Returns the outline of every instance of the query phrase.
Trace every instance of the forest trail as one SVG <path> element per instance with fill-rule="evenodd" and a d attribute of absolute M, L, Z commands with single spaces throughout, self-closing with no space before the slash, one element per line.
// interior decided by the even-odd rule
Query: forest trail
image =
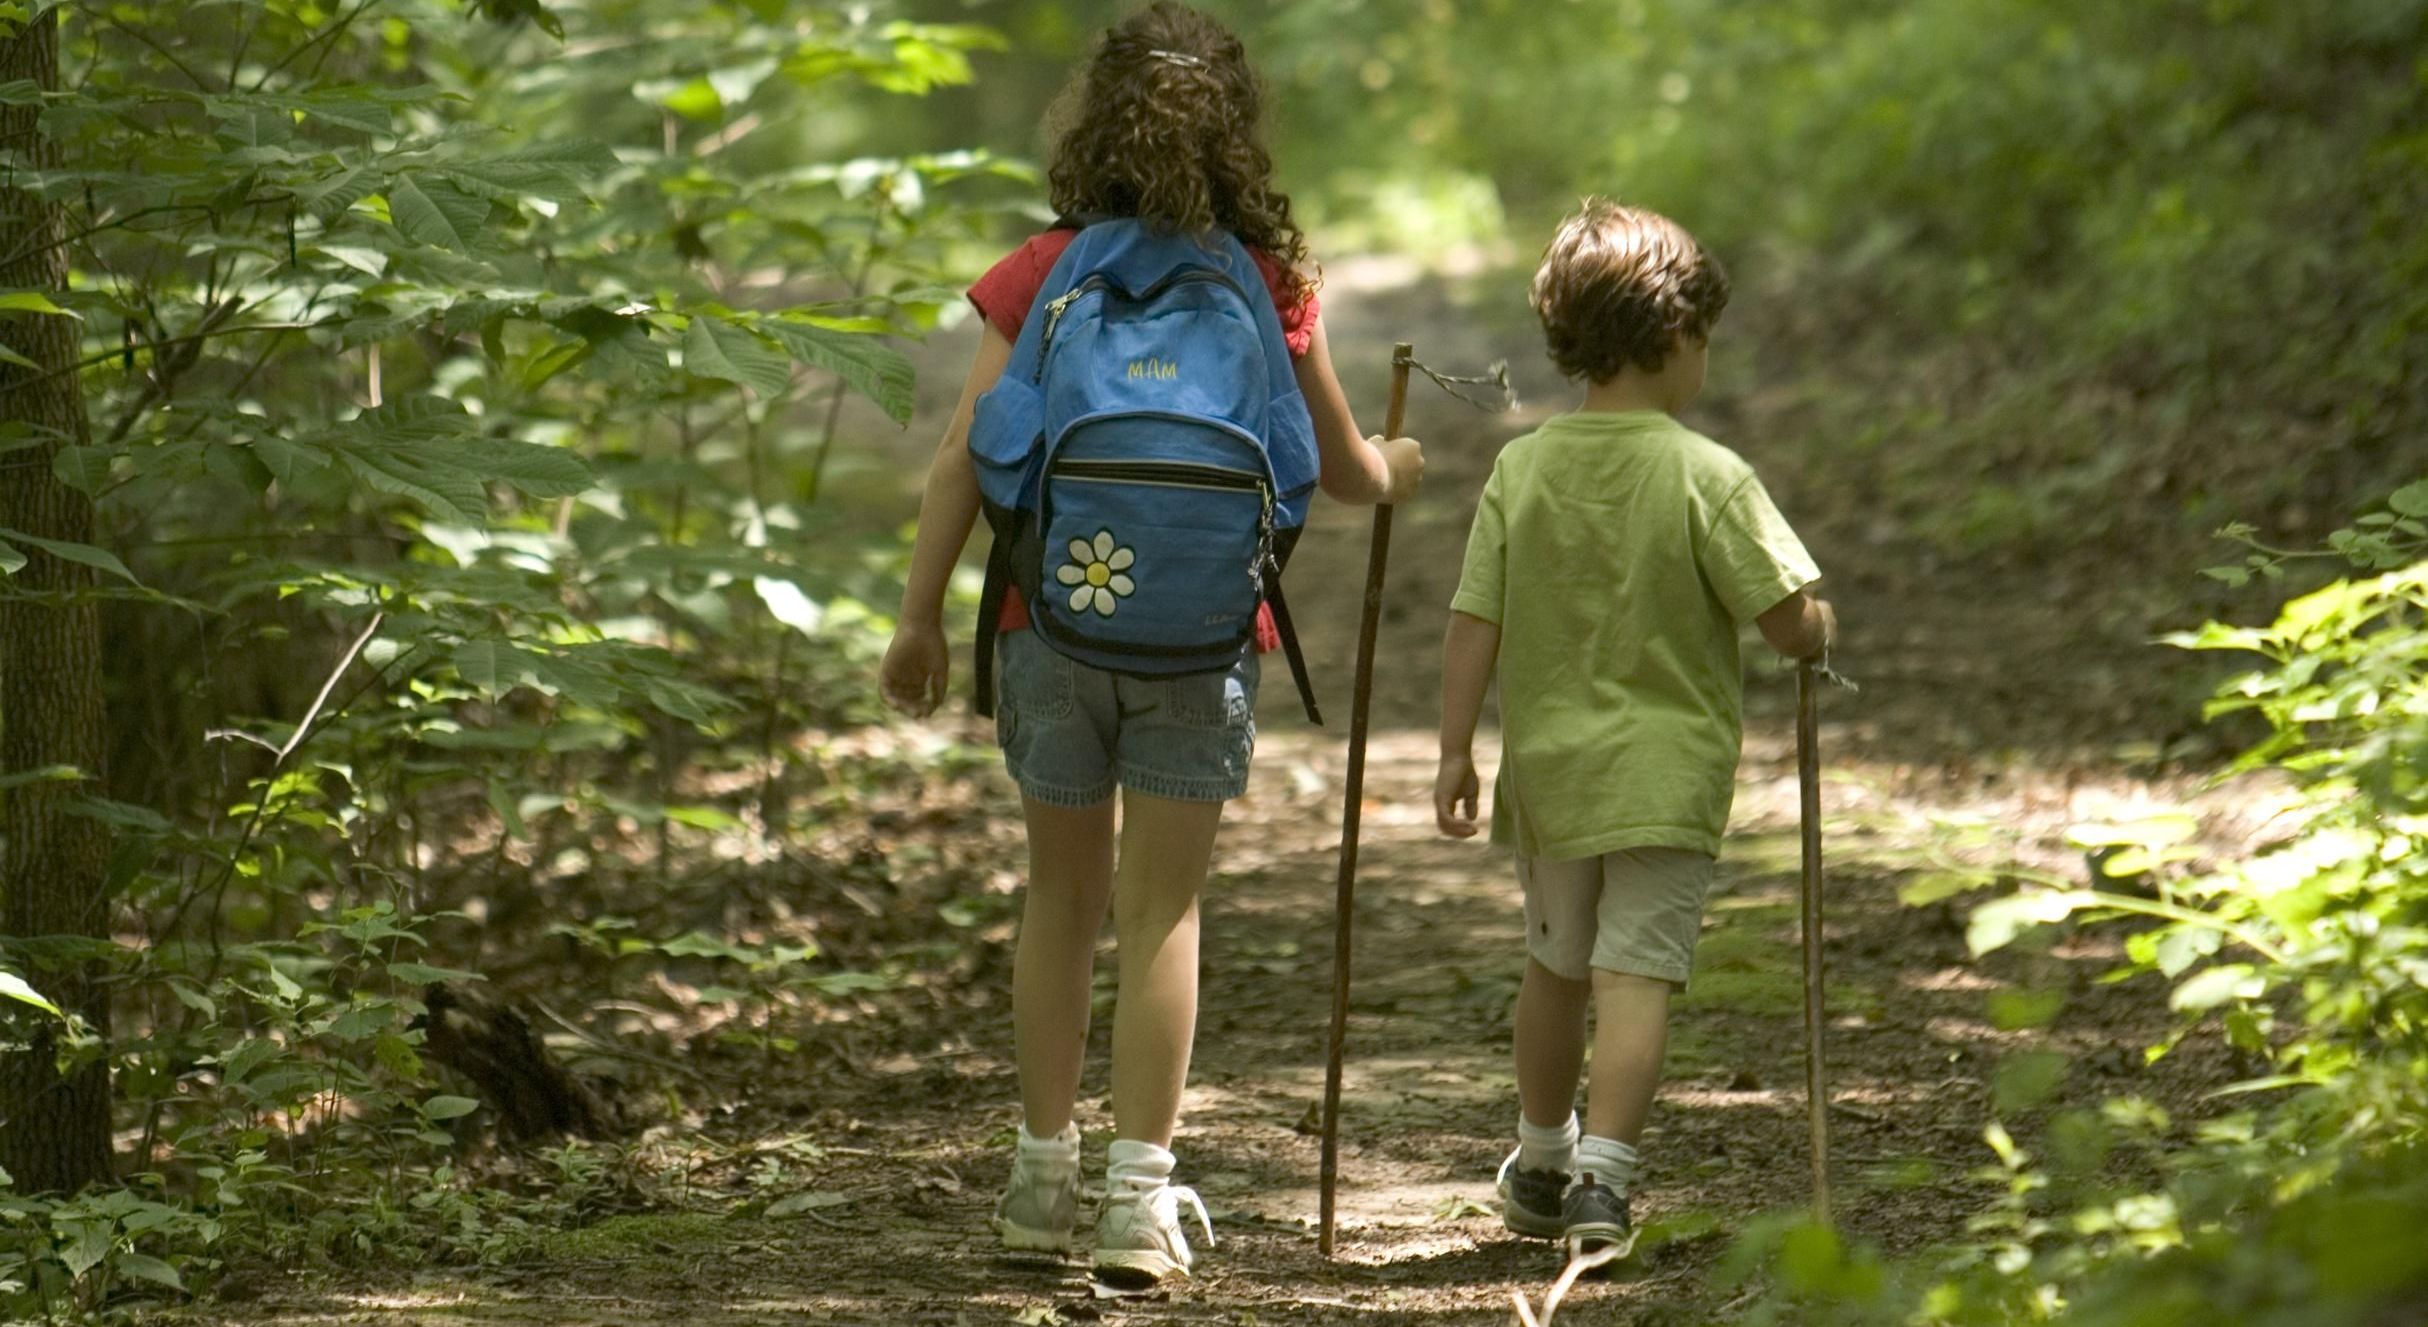
<path fill-rule="evenodd" d="M 964 716 L 852 740 L 924 753 L 933 771 L 896 806 L 805 852 L 954 864 L 988 900 L 956 919 L 891 914 L 934 901 L 853 894 L 860 927 L 898 937 L 905 983 L 809 1017 L 798 1055 L 709 1062 L 727 1106 L 655 1129 L 632 1153 L 648 1194 L 624 1214 L 534 1237 L 490 1268 L 434 1270 L 404 1281 L 263 1287 L 209 1320 L 278 1326 L 519 1324 L 1510 1323 L 1512 1291 L 1538 1296 L 1559 1268 L 1555 1246 L 1509 1236 L 1490 1209 L 1493 1173 L 1514 1132 L 1509 1010 L 1524 958 L 1516 891 L 1497 852 L 1438 838 L 1429 811 L 1439 632 L 1474 496 L 1497 445 L 1545 414 L 1561 389 L 1431 284 L 1361 303 L 1333 333 L 1353 398 L 1376 402 L 1392 328 L 1444 328 L 1417 351 L 1453 373 L 1508 355 L 1527 407 L 1495 419 L 1416 386 L 1409 429 L 1429 442 L 1428 490 L 1398 526 L 1368 784 L 1344 1121 L 1339 1257 L 1319 1257 L 1313 1227 L 1347 685 L 1367 516 L 1320 503 L 1290 578 L 1333 730 L 1306 728 L 1279 668 L 1268 674 L 1255 779 L 1228 817 L 1208 891 L 1202 1019 L 1178 1152 L 1218 1235 L 1192 1284 L 1144 1298 L 1095 1299 L 1080 1263 L 1001 1254 L 986 1226 L 1016 1118 L 1007 1003 L 1018 809 L 982 726 Z M 2065 827 L 2188 805 L 2213 843 L 2241 841 L 2260 809 L 2162 765 L 2130 719 L 2142 628 L 2059 603 L 1998 567 L 1927 567 L 1864 547 L 1862 504 L 1783 463 L 1772 484 L 1832 575 L 1862 693 L 1825 696 L 1832 1077 L 1839 1216 L 1849 1231 L 1906 1250 L 1953 1234 L 1996 1193 L 1981 1132 L 2002 1089 L 2019 1102 L 2004 1113 L 2020 1136 L 2054 1111 L 2136 1087 L 2180 1113 L 2231 1073 L 2221 1046 L 2198 1036 L 2145 1073 L 2140 1050 L 2169 1029 L 2162 984 L 2096 982 L 2121 957 L 2112 935 L 1968 960 L 1963 896 L 1910 906 L 1899 897 L 1954 860 L 2084 874 Z M 1561 1321 L 1687 1324 L 1725 1319 L 1744 1293 L 1719 1272 L 1730 1238 L 1757 1217 L 1806 1202 L 1791 677 L 1766 659 L 1753 666 L 1738 800 L 1692 988 L 1680 1003 L 1636 1213 L 1647 1234 L 1624 1272 L 1573 1293 Z M 933 433 L 916 427 L 876 467 L 838 473 L 896 519 Z M 1102 1165 L 1106 1018 L 1098 1018 L 1081 1108 L 1091 1170 Z M 922 358 L 923 422 L 947 407 L 967 338 L 944 338 Z M 1759 417 L 1759 404 L 1723 392 L 1708 411 L 1724 423 Z M 2057 1009 L 2045 1027 L 2000 1026 L 2033 1004 Z M 1111 963 L 1099 960 L 1099 1014 L 1109 1006 Z M 1772 476 L 1758 433 L 1740 449 Z"/>
<path fill-rule="evenodd" d="M 1095 1299 L 1081 1263 L 1001 1253 L 986 1226 L 1015 1118 L 1006 998 L 1008 926 L 878 1030 L 848 1027 L 744 1089 L 751 1105 L 658 1146 L 688 1155 L 689 1204 L 548 1234 L 496 1269 L 431 1272 L 403 1284 L 273 1290 L 221 1320 L 265 1324 L 550 1324 L 1256 1323 L 1485 1324 L 1511 1321 L 1510 1292 L 1538 1295 L 1559 1267 L 1554 1245 L 1509 1236 L 1489 1209 L 1492 1176 L 1514 1126 L 1508 1012 L 1522 961 L 1520 919 L 1505 869 L 1491 850 L 1438 839 L 1423 801 L 1432 774 L 1429 734 L 1387 732 L 1373 748 L 1344 1118 L 1340 1256 L 1327 1263 L 1315 1250 L 1317 1144 L 1341 749 L 1294 731 L 1267 740 L 1251 792 L 1235 807 L 1208 892 L 1203 1014 L 1184 1122 L 1182 1177 L 1204 1196 L 1218 1237 L 1191 1284 L 1146 1298 Z M 2063 870 L 2069 818 L 2125 814 L 2190 791 L 2019 769 L 1960 790 L 1939 774 L 1852 755 L 1832 762 L 1831 1059 L 1840 1219 L 1853 1232 L 1905 1249 L 1951 1234 L 1996 1191 L 1971 1176 L 1991 1158 L 1980 1136 L 2002 1068 L 2059 1049 L 2071 1063 L 2051 1102 L 2007 1114 L 2019 1134 L 2052 1109 L 2117 1091 L 2167 1025 L 2162 990 L 2149 981 L 2095 987 L 2118 950 L 2096 941 L 1968 964 L 1960 911 L 1899 902 L 1932 819 L 1996 825 L 2019 860 Z M 1778 734 L 1750 739 L 1735 822 L 1690 991 L 1681 1002 L 1637 1211 L 1648 1233 L 1626 1271 L 1571 1295 L 1566 1322 L 1692 1323 L 1725 1317 L 1732 1290 L 1713 1275 L 1730 1237 L 1754 1217 L 1807 1199 L 1799 1017 L 1794 753 Z M 2196 1040 L 2141 1083 L 2177 1111 L 2226 1073 L 2220 1049 Z M 975 809 L 929 820 L 923 835 L 985 834 L 1005 853 L 1005 795 L 992 781 Z M 1100 1017 L 1080 1116 L 1095 1166 L 1108 1128 Z M 2066 997 L 2047 1028 L 2000 1031 L 1994 1002 L 2030 992 Z M 2223 828 L 2236 811 L 2192 797 Z"/>

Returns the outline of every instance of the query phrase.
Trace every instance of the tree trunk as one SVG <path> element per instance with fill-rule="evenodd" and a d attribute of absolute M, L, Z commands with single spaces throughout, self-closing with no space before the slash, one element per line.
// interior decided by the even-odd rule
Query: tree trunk
<path fill-rule="evenodd" d="M 105 876 L 110 842 L 101 821 L 68 813 L 73 799 L 100 790 L 105 738 L 98 614 L 92 569 L 19 545 L 28 564 L 0 583 L 0 770 L 13 773 L 60 763 L 78 768 L 89 782 L 38 781 L 0 792 L 0 937 L 99 936 L 106 934 Z M 0 363 L 0 425 L 30 426 L 37 446 L 0 453 L 0 528 L 52 540 L 90 542 L 94 515 L 88 497 L 56 479 L 51 461 L 58 447 L 89 442 L 75 321 L 62 316 L 0 315 L 0 342 L 39 367 Z M 54 1022 L 23 1019 L 36 1027 L 28 1049 L 0 1052 L 0 1162 L 23 1192 L 73 1191 L 111 1174 L 110 1087 L 106 1062 L 90 1058 L 64 1075 L 59 1071 L 61 1028 Z M 0 114 L 0 289 L 62 290 L 67 280 L 64 215 L 59 205 L 10 186 L 18 172 L 55 167 L 58 147 L 39 134 L 36 106 L 5 105 Z M 56 11 L 11 32 L 0 31 L 0 85 L 29 79 L 48 91 L 58 87 Z M 106 1038 L 107 996 L 88 963 L 26 971 L 34 986 Z"/>

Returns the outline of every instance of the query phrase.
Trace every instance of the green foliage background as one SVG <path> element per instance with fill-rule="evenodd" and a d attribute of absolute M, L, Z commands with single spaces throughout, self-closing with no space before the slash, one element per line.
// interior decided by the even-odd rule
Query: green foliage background
<path fill-rule="evenodd" d="M 7 787 L 70 780 L 120 844 L 107 886 L 121 941 L 0 940 L 0 1018 L 64 1018 L 39 994 L 46 965 L 102 963 L 125 1012 L 107 1055 L 143 1162 L 120 1188 L 64 1199 L 0 1193 L 0 1298 L 41 1313 L 100 1308 L 135 1286 L 202 1289 L 247 1261 L 486 1256 L 542 1210 L 461 1181 L 448 1122 L 474 1111 L 422 1063 L 421 991 L 519 916 L 611 983 L 681 966 L 744 1051 L 786 1050 L 777 1008 L 888 981 L 805 944 L 727 935 L 721 844 L 781 844 L 847 818 L 864 787 L 921 773 L 827 750 L 829 736 L 873 721 L 866 682 L 901 554 L 899 531 L 843 511 L 833 485 L 913 404 L 902 341 L 951 323 L 975 268 L 1042 213 L 1034 169 L 1051 101 L 1111 3 L 541 0 L 10 0 L 0 22 L 59 13 L 65 90 L 0 86 L 0 101 L 39 105 L 66 164 L 10 177 L 67 207 L 74 275 L 67 290 L 0 292 L 0 316 L 77 320 L 91 442 L 0 431 L 0 467 L 38 462 L 98 504 L 94 546 L 0 538 L 0 577 L 47 555 L 108 572 L 112 767 L 0 771 Z M 1393 251 L 1511 290 L 1552 219 L 1589 189 L 1677 214 L 1727 258 L 1744 291 L 1726 332 L 1766 401 L 1755 421 L 1846 511 L 1940 555 L 2157 566 L 2230 520 L 2251 548 L 2211 582 L 2160 586 L 2177 608 L 2268 612 L 2234 581 L 2312 588 L 2267 629 L 2211 628 L 2182 642 L 2261 658 L 2220 700 L 2263 734 L 2247 763 L 2291 770 L 2312 798 L 2296 836 L 2256 861 L 2192 876 L 2162 827 L 2103 844 L 2167 883 L 2165 913 L 2121 892 L 2040 880 L 1984 906 L 1975 936 L 1985 949 L 2054 925 L 2136 925 L 2133 963 L 2179 981 L 2177 1003 L 2275 1062 L 2245 1115 L 2193 1134 L 2129 1101 L 2035 1139 L 1989 1134 L 2001 1202 L 1939 1256 L 1895 1264 L 1817 1231 L 1766 1225 L 1744 1247 L 1803 1321 L 2285 1320 L 2327 1302 L 2359 1321 L 2428 1276 L 2412 1246 L 2368 1238 L 2422 1211 L 2422 760 L 2420 527 L 2428 413 L 2428 0 L 1675 0 L 1310 0 L 1208 6 L 1241 28 L 1271 85 L 1275 151 L 1324 255 Z M 606 1188 L 598 1158 L 571 1148 L 549 1160 L 556 1194 Z M 2284 549 L 2322 541 L 2361 578 L 2330 583 Z M 2099 1169 L 2111 1153 L 2146 1157 L 2137 1186 Z"/>

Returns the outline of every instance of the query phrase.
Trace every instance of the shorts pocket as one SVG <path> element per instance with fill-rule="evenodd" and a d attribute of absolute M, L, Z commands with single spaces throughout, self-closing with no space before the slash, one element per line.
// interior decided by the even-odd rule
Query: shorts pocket
<path fill-rule="evenodd" d="M 1074 662 L 1037 640 L 1033 631 L 1006 632 L 998 642 L 1001 659 L 1001 709 L 1010 714 L 1041 720 L 1064 719 L 1075 709 Z"/>
<path fill-rule="evenodd" d="M 1192 727 L 1222 729 L 1252 722 L 1259 665 L 1252 655 L 1225 672 L 1187 675 L 1165 681 L 1166 705 L 1174 721 Z"/>

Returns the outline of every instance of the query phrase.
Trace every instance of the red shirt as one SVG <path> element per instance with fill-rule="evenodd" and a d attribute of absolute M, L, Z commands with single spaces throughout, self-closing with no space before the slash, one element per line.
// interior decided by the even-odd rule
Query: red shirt
<path fill-rule="evenodd" d="M 998 262 L 972 286 L 967 296 L 981 315 L 1008 339 L 1015 339 L 1049 273 L 1079 231 L 1062 227 L 1039 234 Z M 1292 304 L 1282 285 L 1287 271 L 1277 259 L 1260 250 L 1250 250 L 1275 302 L 1291 356 L 1303 356 L 1310 346 L 1320 306 L 1312 289 Z M 1031 625 L 1027 607 L 1017 587 L 1009 587 L 997 625 L 999 631 L 1025 630 Z M 1279 648 L 1279 635 L 1267 604 L 1259 607 L 1255 631 L 1258 651 L 1269 652 Z"/>

